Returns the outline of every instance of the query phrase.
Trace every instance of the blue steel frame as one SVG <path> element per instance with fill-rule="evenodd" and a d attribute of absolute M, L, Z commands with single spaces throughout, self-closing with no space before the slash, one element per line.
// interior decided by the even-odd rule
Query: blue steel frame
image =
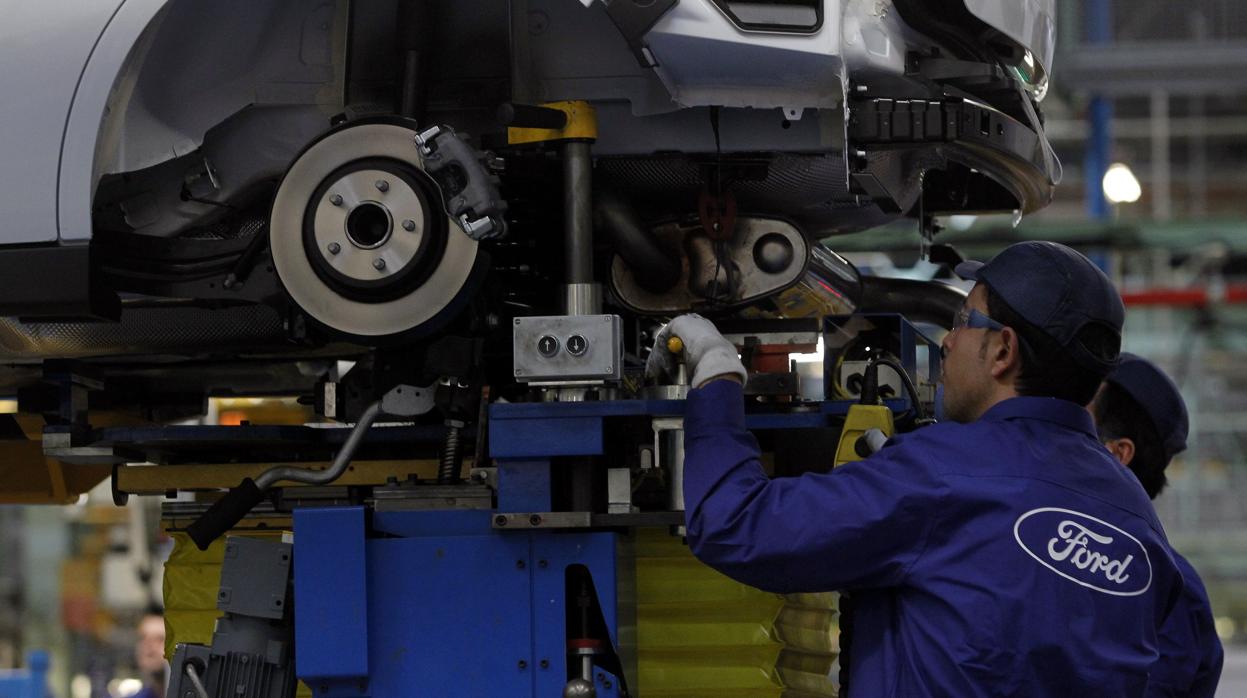
<path fill-rule="evenodd" d="M 1111 98 L 1103 95 L 1093 95 L 1088 103 L 1087 116 L 1089 124 L 1089 135 L 1084 156 L 1084 193 L 1087 215 L 1091 220 L 1108 220 L 1111 216 L 1111 209 L 1102 189 L 1102 181 L 1110 164 L 1112 144 L 1113 103 Z M 1086 0 L 1083 8 L 1086 28 L 1086 40 L 1088 44 L 1107 44 L 1112 42 L 1112 6 L 1110 0 Z"/>
<path fill-rule="evenodd" d="M 319 696 L 334 697 L 559 696 L 568 680 L 566 578 L 567 567 L 580 564 L 589 570 L 613 644 L 618 648 L 616 533 L 532 531 L 498 533 L 490 528 L 491 511 L 373 512 L 370 535 L 365 536 L 363 507 L 295 510 L 295 557 L 296 673 Z M 598 697 L 618 698 L 621 678 L 601 667 L 595 669 Z"/>

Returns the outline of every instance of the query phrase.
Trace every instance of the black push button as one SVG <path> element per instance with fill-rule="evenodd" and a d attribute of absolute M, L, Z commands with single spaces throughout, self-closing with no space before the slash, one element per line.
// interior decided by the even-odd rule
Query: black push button
<path fill-rule="evenodd" d="M 548 358 L 556 355 L 559 349 L 559 343 L 557 339 L 550 335 L 543 335 L 538 341 L 538 350 L 541 355 Z"/>

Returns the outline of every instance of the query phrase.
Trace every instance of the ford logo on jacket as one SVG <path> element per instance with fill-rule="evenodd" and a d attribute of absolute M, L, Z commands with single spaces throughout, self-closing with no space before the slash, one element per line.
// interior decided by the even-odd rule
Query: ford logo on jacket
<path fill-rule="evenodd" d="M 1138 540 L 1124 531 L 1097 518 L 1075 511 L 1059 508 L 1039 508 L 1027 512 L 1019 517 L 1014 527 L 1014 536 L 1020 546 L 1038 562 L 1062 577 L 1080 585 L 1108 594 L 1126 596 L 1142 594 L 1150 587 L 1152 573 L 1146 550 Z"/>

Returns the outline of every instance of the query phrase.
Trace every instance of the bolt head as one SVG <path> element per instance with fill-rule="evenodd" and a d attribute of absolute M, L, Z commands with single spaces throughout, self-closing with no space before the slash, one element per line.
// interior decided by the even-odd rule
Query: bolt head
<path fill-rule="evenodd" d="M 412 220 L 408 219 L 402 222 L 402 226 L 406 231 L 410 232 L 415 231 L 416 227 L 416 223 Z"/>
<path fill-rule="evenodd" d="M 386 269 L 386 264 L 385 260 L 381 258 L 378 258 L 373 261 L 373 265 L 376 270 L 380 271 Z"/>
<path fill-rule="evenodd" d="M 343 196 L 335 194 L 330 197 L 330 203 L 334 206 L 341 206 L 343 203 Z"/>
<path fill-rule="evenodd" d="M 388 191 L 390 186 L 388 181 L 384 180 L 376 180 L 375 185 L 378 191 L 384 192 Z"/>
<path fill-rule="evenodd" d="M 327 249 L 331 254 L 335 255 L 339 254 L 341 250 L 341 247 L 337 242 L 329 244 Z"/>

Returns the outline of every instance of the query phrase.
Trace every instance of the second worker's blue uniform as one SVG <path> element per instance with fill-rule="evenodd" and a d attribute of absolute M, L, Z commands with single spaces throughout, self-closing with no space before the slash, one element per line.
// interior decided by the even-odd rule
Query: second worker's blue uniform
<path fill-rule="evenodd" d="M 773 592 L 852 590 L 855 613 L 849 695 L 870 698 L 933 696 L 1144 696 L 1157 654 L 1157 628 L 1173 608 L 1183 583 L 1151 504 L 1133 474 L 1119 465 L 1097 439 L 1089 412 L 1073 403 L 1051 398 L 1018 397 L 999 403 L 973 424 L 940 424 L 894 438 L 878 454 L 827 473 L 770 480 L 761 469 L 757 442 L 745 429 L 741 386 L 722 379 L 690 392 L 686 408 L 684 494 L 689 545 L 703 562 L 743 582 Z"/>
<path fill-rule="evenodd" d="M 1147 695 L 1151 698 L 1213 698 L 1221 673 L 1224 658 L 1223 649 L 1216 633 L 1207 593 L 1199 576 L 1189 562 L 1175 551 L 1171 551 L 1184 580 L 1184 588 L 1177 605 L 1160 630 L 1160 656 L 1152 670 L 1151 681 Z"/>

